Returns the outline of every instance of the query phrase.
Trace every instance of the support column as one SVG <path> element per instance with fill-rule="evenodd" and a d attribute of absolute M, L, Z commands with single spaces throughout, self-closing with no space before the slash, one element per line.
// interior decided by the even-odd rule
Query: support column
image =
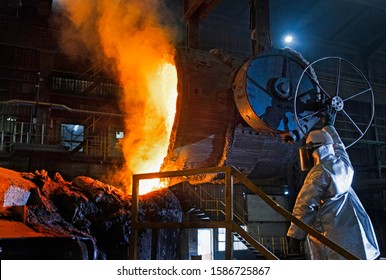
<path fill-rule="evenodd" d="M 225 254 L 225 259 L 230 260 L 234 259 L 233 258 L 233 234 L 232 230 L 233 214 L 233 176 L 231 172 L 231 167 L 227 167 L 225 180 L 225 212 L 226 230 L 226 234 L 225 239 L 226 243 Z"/>
<path fill-rule="evenodd" d="M 137 226 L 138 222 L 138 218 L 139 196 L 139 180 L 137 176 L 133 175 L 132 192 L 132 196 L 131 217 L 131 226 L 129 255 L 129 259 L 133 260 L 137 259 L 137 250 L 138 230 Z"/>
<path fill-rule="evenodd" d="M 271 47 L 270 28 L 269 5 L 269 0 L 252 0 L 250 6 L 250 26 L 252 42 L 252 48 L 253 56 L 255 56 L 262 52 L 267 50 Z"/>

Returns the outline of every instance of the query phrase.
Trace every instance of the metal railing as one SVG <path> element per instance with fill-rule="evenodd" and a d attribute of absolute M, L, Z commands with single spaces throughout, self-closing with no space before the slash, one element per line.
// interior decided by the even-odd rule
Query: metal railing
<path fill-rule="evenodd" d="M 196 206 L 196 208 L 204 213 L 212 220 L 218 220 L 225 217 L 225 207 L 223 191 L 223 186 L 218 184 L 213 186 L 215 191 L 211 194 L 205 187 L 205 185 L 198 184 L 193 186 L 183 181 L 182 186 L 182 193 L 189 199 L 189 203 Z M 243 227 L 253 238 L 266 247 L 271 249 L 274 254 L 284 256 L 288 256 L 287 239 L 283 236 L 261 235 L 258 226 L 251 226 L 246 219 L 246 211 L 241 198 L 244 195 L 241 193 L 234 194 L 233 199 L 233 217 L 235 222 Z M 243 240 L 237 234 L 236 238 L 243 243 Z M 248 249 L 247 245 L 245 248 Z"/>
<path fill-rule="evenodd" d="M 47 125 L 43 124 L 40 125 L 31 123 L 21 122 L 13 122 L 9 130 L 2 130 L 0 133 L 0 150 L 4 150 L 4 148 L 9 148 L 18 143 L 23 144 L 39 144 L 43 145 L 47 143 L 51 143 L 54 141 L 54 137 L 47 134 Z"/>
<path fill-rule="evenodd" d="M 88 156 L 102 157 L 105 159 L 108 157 L 109 145 L 108 137 L 102 134 L 88 135 L 86 133 L 80 138 L 76 136 L 69 138 L 62 137 L 60 132 L 62 128 L 57 125 L 52 126 L 44 124 L 38 124 L 23 122 L 13 122 L 10 126 L 8 130 L 4 130 L 0 131 L 0 151 L 10 152 L 14 150 L 16 145 L 34 145 L 50 147 L 62 147 L 70 151 L 79 146 L 78 151 L 79 151 Z"/>
<path fill-rule="evenodd" d="M 133 184 L 131 214 L 131 231 L 130 240 L 129 259 L 137 259 L 137 253 L 138 229 L 173 229 L 196 228 L 226 228 L 225 240 L 226 244 L 225 249 L 225 259 L 233 259 L 233 233 L 237 233 L 247 242 L 263 255 L 267 259 L 275 260 L 279 258 L 252 236 L 234 221 L 235 215 L 233 201 L 234 194 L 233 185 L 234 180 L 244 185 L 252 192 L 256 194 L 270 207 L 279 214 L 295 224 L 309 234 L 347 259 L 359 259 L 357 257 L 341 247 L 337 244 L 324 236 L 320 233 L 295 217 L 267 195 L 258 187 L 239 171 L 235 168 L 230 166 L 218 167 L 196 169 L 140 174 L 133 174 Z M 225 219 L 221 221 L 163 222 L 140 222 L 138 219 L 139 195 L 139 181 L 146 179 L 178 177 L 187 177 L 202 174 L 214 174 L 225 173 L 225 193 L 224 197 L 225 209 Z"/>

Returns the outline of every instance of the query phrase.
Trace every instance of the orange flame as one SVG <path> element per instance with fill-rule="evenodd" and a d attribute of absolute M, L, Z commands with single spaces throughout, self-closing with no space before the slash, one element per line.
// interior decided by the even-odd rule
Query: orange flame
<path fill-rule="evenodd" d="M 177 94 L 177 75 L 175 66 L 169 63 L 164 63 L 154 73 L 150 73 L 146 76 L 149 78 L 147 82 L 148 98 L 141 114 L 126 118 L 126 128 L 135 130 L 135 136 L 124 138 L 123 145 L 123 149 L 128 169 L 135 173 L 139 173 L 158 172 L 168 149 L 170 135 L 174 119 Z M 152 180 L 145 180 L 140 182 L 140 193 L 142 194 L 162 186 L 157 178 Z"/>
<path fill-rule="evenodd" d="M 177 73 L 173 62 L 174 50 L 171 37 L 172 31 L 160 25 L 157 18 L 160 1 L 154 0 L 132 0 L 122 1 L 100 0 L 61 0 L 62 5 L 69 14 L 79 39 L 96 55 L 102 54 L 103 58 L 113 59 L 118 78 L 125 91 L 121 101 L 122 111 L 126 113 L 125 122 L 125 136 L 121 143 L 126 165 L 121 171 L 113 175 L 126 183 L 131 187 L 131 175 L 137 173 L 158 172 L 165 156 L 167 151 L 171 129 L 174 121 L 177 93 Z M 152 180 L 141 181 L 140 190 L 142 194 L 159 187 L 159 182 Z"/>

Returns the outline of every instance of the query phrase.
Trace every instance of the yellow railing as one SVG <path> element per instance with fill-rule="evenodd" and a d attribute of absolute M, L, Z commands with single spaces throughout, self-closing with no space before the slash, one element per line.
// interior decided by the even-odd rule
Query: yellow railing
<path fill-rule="evenodd" d="M 267 259 L 277 260 L 279 258 L 252 236 L 234 221 L 233 196 L 234 196 L 233 185 L 234 179 L 246 186 L 252 192 L 256 194 L 270 207 L 279 214 L 295 224 L 309 234 L 347 259 L 359 259 L 357 257 L 295 217 L 266 194 L 258 187 L 239 171 L 235 168 L 230 166 L 218 167 L 196 169 L 140 174 L 133 174 L 133 185 L 131 215 L 131 227 L 129 259 L 137 259 L 137 252 L 138 230 L 143 229 L 172 229 L 195 228 L 226 228 L 225 242 L 226 240 L 225 255 L 225 259 L 233 259 L 233 233 L 236 232 Z M 225 173 L 225 194 L 224 198 L 225 208 L 225 219 L 221 221 L 167 222 L 139 222 L 138 217 L 139 195 L 139 181 L 145 179 L 180 177 L 186 177 L 203 174 L 217 174 L 220 173 Z"/>
<path fill-rule="evenodd" d="M 218 220 L 221 217 L 225 217 L 225 204 L 223 200 L 223 197 L 218 195 L 220 193 L 219 189 L 214 195 L 208 192 L 205 187 L 199 184 L 192 186 L 184 182 L 182 186 L 183 186 L 183 192 L 191 199 L 191 203 L 195 203 L 198 202 L 198 208 L 208 215 L 212 219 Z M 258 228 L 254 228 L 250 226 L 245 218 L 246 214 L 245 207 L 241 203 L 239 199 L 234 195 L 233 208 L 233 216 L 237 223 L 246 226 L 246 231 L 255 239 L 265 246 L 265 247 L 272 248 L 271 252 L 280 252 L 284 257 L 288 253 L 286 248 L 287 246 L 285 238 L 277 236 L 260 236 L 260 232 Z M 222 185 L 218 185 L 218 186 L 222 188 Z M 271 240 L 268 243 L 267 240 Z M 277 245 L 279 242 L 280 246 Z M 284 246 L 280 245 L 284 244 Z"/>

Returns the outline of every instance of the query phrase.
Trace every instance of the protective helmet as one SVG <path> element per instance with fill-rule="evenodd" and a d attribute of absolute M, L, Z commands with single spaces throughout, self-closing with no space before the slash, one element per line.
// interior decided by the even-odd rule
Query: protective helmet
<path fill-rule="evenodd" d="M 312 154 L 314 150 L 324 145 L 333 144 L 333 140 L 329 133 L 326 132 L 322 130 L 314 130 L 309 133 L 306 139 L 306 145 L 299 148 L 299 152 L 301 169 L 302 171 L 306 171 L 310 170 L 313 166 L 314 164 L 314 160 Z"/>
<path fill-rule="evenodd" d="M 333 144 L 333 140 L 329 133 L 325 132 L 327 131 L 319 130 L 314 130 L 309 133 L 306 140 L 306 144 L 312 146 L 312 148 L 318 147 L 322 145 Z"/>

